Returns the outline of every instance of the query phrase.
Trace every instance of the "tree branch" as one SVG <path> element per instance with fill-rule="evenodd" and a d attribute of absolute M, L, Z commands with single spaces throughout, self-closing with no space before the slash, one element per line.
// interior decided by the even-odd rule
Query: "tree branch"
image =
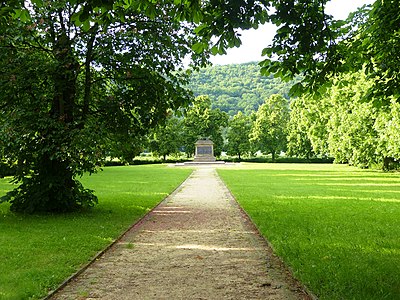
<path fill-rule="evenodd" d="M 91 91 L 91 83 L 92 85 L 91 79 L 92 75 L 91 70 L 91 66 L 90 66 L 93 59 L 93 55 L 94 45 L 98 28 L 98 24 L 95 24 L 91 29 L 91 35 L 89 40 L 87 44 L 87 49 L 85 63 L 85 81 L 84 98 L 82 116 L 83 120 L 85 120 L 87 115 L 89 111 Z"/>

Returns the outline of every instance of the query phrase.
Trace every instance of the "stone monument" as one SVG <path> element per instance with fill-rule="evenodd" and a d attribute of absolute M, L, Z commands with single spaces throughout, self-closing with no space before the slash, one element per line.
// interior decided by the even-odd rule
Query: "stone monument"
<path fill-rule="evenodd" d="M 207 139 L 202 139 L 198 140 L 195 144 L 195 153 L 194 162 L 215 162 L 216 160 L 215 156 L 214 155 L 214 151 L 213 146 L 214 144 L 210 139 L 206 138 Z"/>

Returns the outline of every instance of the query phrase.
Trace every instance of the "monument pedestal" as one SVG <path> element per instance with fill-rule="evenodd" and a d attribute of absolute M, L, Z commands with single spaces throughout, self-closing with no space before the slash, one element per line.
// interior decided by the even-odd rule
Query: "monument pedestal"
<path fill-rule="evenodd" d="M 213 145 L 214 145 L 212 141 L 208 139 L 200 139 L 202 140 L 198 140 L 195 144 L 195 156 L 193 161 L 196 162 L 215 162 L 216 160 L 215 155 L 214 157 Z"/>
<path fill-rule="evenodd" d="M 223 161 L 216 161 L 216 159 L 214 155 L 213 146 L 214 145 L 212 141 L 208 139 L 199 139 L 195 144 L 195 154 L 194 159 L 193 161 L 185 162 L 179 165 L 195 165 L 199 166 L 203 165 L 205 166 L 210 165 L 225 164 L 225 162 Z"/>

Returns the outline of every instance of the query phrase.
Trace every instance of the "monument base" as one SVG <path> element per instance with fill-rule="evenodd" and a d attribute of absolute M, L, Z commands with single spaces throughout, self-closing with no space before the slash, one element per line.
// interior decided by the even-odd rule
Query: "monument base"
<path fill-rule="evenodd" d="M 189 161 L 181 164 L 175 164 L 178 165 L 191 166 L 195 165 L 199 166 L 204 165 L 220 165 L 225 164 L 225 161 L 207 161 L 209 162 L 201 161 Z"/>
<path fill-rule="evenodd" d="M 215 162 L 216 160 L 216 158 L 212 156 L 195 156 L 193 161 L 196 162 Z"/>

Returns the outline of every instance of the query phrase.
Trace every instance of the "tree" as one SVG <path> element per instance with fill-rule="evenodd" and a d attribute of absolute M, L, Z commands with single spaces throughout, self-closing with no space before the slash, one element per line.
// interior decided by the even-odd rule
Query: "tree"
<path fill-rule="evenodd" d="M 241 112 L 238 112 L 235 116 L 230 119 L 228 124 L 227 141 L 227 155 L 237 155 L 240 161 L 242 155 L 250 153 L 250 144 L 249 137 L 251 129 L 251 119 L 249 116 L 245 115 Z"/>
<path fill-rule="evenodd" d="M 292 131 L 289 135 L 289 154 L 295 151 L 302 152 L 302 141 L 309 140 L 315 153 L 321 155 L 334 157 L 336 163 L 344 163 L 365 168 L 380 166 L 384 169 L 396 168 L 400 159 L 399 134 L 399 106 L 393 96 L 390 105 L 377 107 L 374 105 L 375 101 L 365 101 L 365 95 L 372 83 L 362 71 L 354 73 L 342 74 L 332 80 L 332 87 L 321 96 L 316 99 L 313 95 L 305 95 L 294 100 L 291 104 L 292 109 L 290 122 Z M 298 132 L 302 132 L 300 138 Z"/>
<path fill-rule="evenodd" d="M 354 15 L 351 25 L 357 25 L 353 31 L 351 37 L 346 53 L 348 57 L 342 64 L 354 61 L 358 63 L 356 66 L 363 66 L 368 79 L 371 79 L 371 84 L 368 88 L 367 98 L 373 97 L 374 105 L 379 106 L 383 105 L 390 106 L 393 99 L 400 103 L 400 93 L 398 87 L 400 83 L 400 74 L 398 68 L 398 59 L 400 52 L 398 45 L 400 44 L 400 37 L 398 33 L 398 25 L 400 21 L 400 8 L 397 1 L 375 1 L 371 7 L 365 8 L 358 13 Z M 359 71 L 362 68 L 358 67 Z"/>
<path fill-rule="evenodd" d="M 168 117 L 165 123 L 161 124 L 150 134 L 150 138 L 149 143 L 150 149 L 155 155 L 162 156 L 165 162 L 167 155 L 175 154 L 179 153 L 182 142 L 182 129 L 183 121 L 175 116 L 172 115 Z"/>
<path fill-rule="evenodd" d="M 214 144 L 214 153 L 217 157 L 221 154 L 223 145 L 223 138 L 222 133 L 228 122 L 228 117 L 226 113 L 222 112 L 218 109 L 211 109 L 211 101 L 209 97 L 205 96 L 200 96 L 195 98 L 195 101 L 186 109 L 184 123 L 184 143 L 185 151 L 189 157 L 194 154 L 194 143 L 200 138 L 210 138 Z"/>
<path fill-rule="evenodd" d="M 290 103 L 290 112 L 288 128 L 287 145 L 287 154 L 290 156 L 294 156 L 303 157 L 308 159 L 314 155 L 314 153 L 311 141 L 309 137 L 308 130 L 310 128 L 308 125 L 308 118 L 307 111 L 304 106 L 304 98 L 294 98 Z"/>
<path fill-rule="evenodd" d="M 148 141 L 147 136 L 141 135 L 134 135 L 127 137 L 126 135 L 122 134 L 119 135 L 115 134 L 112 140 L 110 139 L 105 149 L 110 159 L 117 159 L 124 164 L 128 164 L 133 163 L 135 157 L 144 151 Z"/>
<path fill-rule="evenodd" d="M 182 68 L 183 58 L 190 56 L 193 67 L 202 66 L 207 62 L 210 52 L 224 52 L 226 47 L 237 45 L 240 41 L 235 31 L 237 27 L 250 28 L 265 20 L 262 2 L 242 1 L 226 6 L 212 2 L 188 1 L 165 1 L 161 3 L 146 0 L 130 1 L 95 0 L 91 1 L 64 0 L 60 1 L 31 0 L 31 1 L 0 1 L 0 88 L 2 92 L 0 96 L 0 134 L 4 147 L 4 158 L 11 165 L 17 165 L 15 179 L 20 185 L 2 199 L 11 202 L 11 210 L 23 212 L 50 211 L 67 211 L 93 206 L 97 199 L 90 190 L 85 189 L 76 178 L 86 172 L 94 172 L 111 150 L 115 153 L 121 140 L 142 136 L 164 118 L 168 109 L 176 109 L 190 101 L 190 93 L 180 86 L 187 80 L 178 70 Z M 220 37 L 215 46 L 210 41 L 212 36 Z"/>
<path fill-rule="evenodd" d="M 367 102 L 363 101 L 364 95 L 370 84 L 366 79 L 362 72 L 351 74 L 343 74 L 334 79 L 332 88 L 326 93 L 324 101 L 332 104 L 327 124 L 329 152 L 335 158 L 335 162 L 342 163 L 348 163 L 352 165 L 363 167 L 367 167 L 377 162 L 376 159 L 378 158 L 376 149 L 377 141 L 377 134 L 373 127 L 376 117 L 377 112 L 374 108 L 371 102 Z"/>
<path fill-rule="evenodd" d="M 289 120 L 289 108 L 288 101 L 280 95 L 276 94 L 269 97 L 259 108 L 256 114 L 256 119 L 253 125 L 250 136 L 251 137 L 250 141 L 260 150 L 264 153 L 272 155 L 272 160 L 275 161 L 276 155 L 282 151 L 286 151 L 287 137 L 287 128 Z"/>
<path fill-rule="evenodd" d="M 317 92 L 318 88 L 329 81 L 329 76 L 338 72 L 343 71 L 347 68 L 351 68 L 349 64 L 343 63 L 345 55 L 349 54 L 347 42 L 354 36 L 353 28 L 358 28 L 360 24 L 357 23 L 356 27 L 348 26 L 346 22 L 333 20 L 332 16 L 325 14 L 325 7 L 327 0 L 308 1 L 303 0 L 297 0 L 293 1 L 273 1 L 273 5 L 276 10 L 270 17 L 271 22 L 279 27 L 271 45 L 263 50 L 263 55 L 268 56 L 261 64 L 263 73 L 268 74 L 272 73 L 286 79 L 290 79 L 302 73 L 303 77 L 302 82 L 293 86 L 292 93 L 307 92 Z"/>
<path fill-rule="evenodd" d="M 400 161 L 400 103 L 393 97 L 391 100 L 390 107 L 381 110 L 383 111 L 378 115 L 373 128 L 377 131 L 378 135 L 378 143 L 377 147 L 378 151 L 381 155 L 382 161 L 382 168 L 385 170 L 389 170 L 393 168 L 398 168 Z"/>
<path fill-rule="evenodd" d="M 270 21 L 279 27 L 271 45 L 262 51 L 266 58 L 261 64 L 263 73 L 268 74 L 272 73 L 289 80 L 299 74 L 304 74 L 302 82 L 293 86 L 292 93 L 312 92 L 318 94 L 323 94 L 325 89 L 332 84 L 331 80 L 336 74 L 363 71 L 372 82 L 365 96 L 367 101 L 374 101 L 375 106 L 384 105 L 389 106 L 392 97 L 400 102 L 400 94 L 398 88 L 400 81 L 400 76 L 398 70 L 398 57 L 400 56 L 398 26 L 400 19 L 400 9 L 397 1 L 376 1 L 371 5 L 365 5 L 349 15 L 348 20 L 335 20 L 324 11 L 327 0 L 308 1 L 304 0 L 297 0 L 293 1 L 272 1 L 275 10 L 270 16 Z"/>

